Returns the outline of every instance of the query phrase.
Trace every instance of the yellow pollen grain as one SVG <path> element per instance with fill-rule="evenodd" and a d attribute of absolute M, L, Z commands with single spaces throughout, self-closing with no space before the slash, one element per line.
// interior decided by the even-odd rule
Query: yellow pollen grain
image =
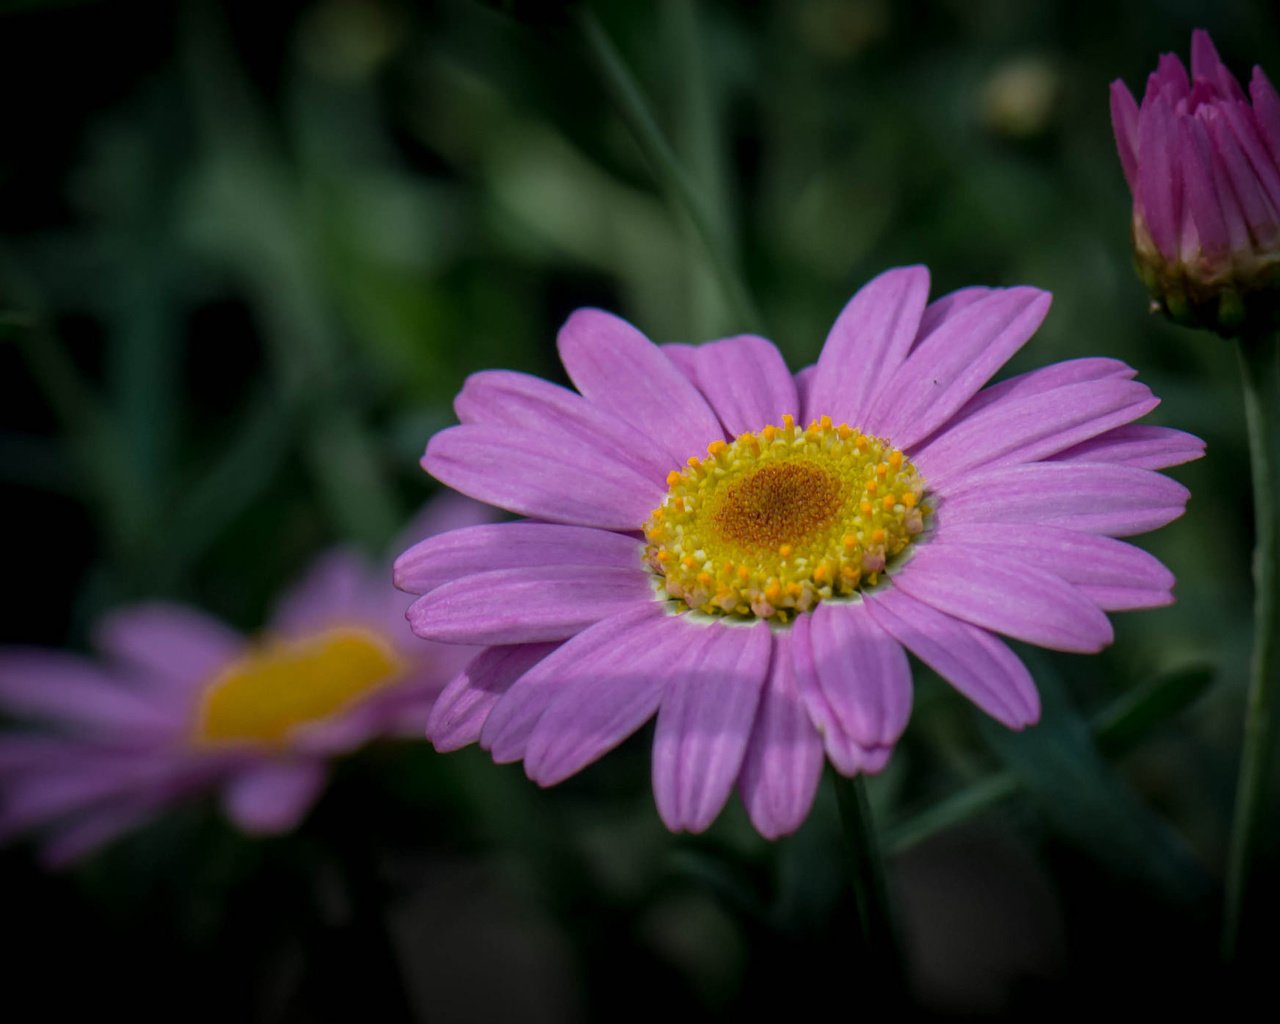
<path fill-rule="evenodd" d="M 668 494 L 645 522 L 645 558 L 666 596 L 680 606 L 715 616 L 770 619 L 784 626 L 825 599 L 852 596 L 860 587 L 872 586 L 926 527 L 925 485 L 912 463 L 888 442 L 821 414 L 803 428 L 788 414 L 781 421 L 727 441 L 711 441 L 704 459 L 690 459 L 686 469 L 668 475 Z"/>

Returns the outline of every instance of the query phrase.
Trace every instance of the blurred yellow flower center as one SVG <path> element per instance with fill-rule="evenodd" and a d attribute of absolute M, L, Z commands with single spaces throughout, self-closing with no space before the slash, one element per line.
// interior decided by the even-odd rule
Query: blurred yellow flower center
<path fill-rule="evenodd" d="M 296 727 L 335 716 L 397 678 L 403 665 L 387 643 L 374 633 L 357 627 L 336 629 L 316 636 L 294 641 L 269 641 L 227 668 L 210 682 L 201 698 L 195 730 L 197 740 L 208 743 L 247 741 L 279 745 L 285 742 Z"/>
<path fill-rule="evenodd" d="M 668 474 L 668 494 L 645 522 L 646 558 L 669 597 L 707 614 L 767 618 L 783 624 L 826 599 L 851 596 L 861 588 L 875 585 L 887 563 L 901 554 L 924 527 L 926 485 L 911 463 L 885 440 L 868 436 L 845 424 L 834 425 L 827 415 L 802 429 L 787 415 L 782 424 L 709 445 L 707 458 L 691 458 L 685 471 Z"/>

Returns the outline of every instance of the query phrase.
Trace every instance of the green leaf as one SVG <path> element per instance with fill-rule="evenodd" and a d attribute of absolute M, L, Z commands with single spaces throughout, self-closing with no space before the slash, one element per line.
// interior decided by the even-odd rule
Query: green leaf
<path fill-rule="evenodd" d="M 1104 761 L 1087 721 L 1076 710 L 1062 684 L 1044 659 L 1035 659 L 1032 668 L 1043 701 L 1041 724 L 1018 734 L 984 718 L 979 726 L 988 744 L 1038 802 L 1053 829 L 1117 873 L 1148 884 L 1175 900 L 1194 900 L 1211 888 L 1209 877 L 1178 835 L 1145 805 L 1138 796 Z"/>

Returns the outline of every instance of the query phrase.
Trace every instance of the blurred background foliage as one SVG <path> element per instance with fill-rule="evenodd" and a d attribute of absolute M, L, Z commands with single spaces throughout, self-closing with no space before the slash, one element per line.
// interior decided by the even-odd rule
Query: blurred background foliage
<path fill-rule="evenodd" d="M 1209 457 L 1173 473 L 1194 491 L 1186 518 L 1141 541 L 1179 575 L 1176 606 L 1116 619 L 1116 644 L 1095 658 L 1027 654 L 1046 699 L 1044 724 L 1021 736 L 996 729 L 918 665 L 914 718 L 888 770 L 870 787 L 889 846 L 914 999 L 928 1011 L 969 1013 L 1088 1009 L 1102 996 L 1154 1012 L 1239 982 L 1213 969 L 1216 907 L 1234 780 L 1249 634 L 1251 525 L 1245 443 L 1232 355 L 1222 343 L 1152 318 L 1127 254 L 1128 196 L 1110 136 L 1106 84 L 1116 76 L 1139 88 L 1161 51 L 1187 52 L 1192 27 L 1206 26 L 1238 75 L 1257 63 L 1280 75 L 1280 19 L 1271 3 L 960 0 L 775 0 L 757 3 L 599 0 L 589 7 L 636 78 L 759 309 L 757 324 L 723 288 L 696 231 L 636 147 L 575 16 L 556 3 L 372 0 L 21 2 L 0 4 L 0 487 L 10 541 L 0 642 L 80 647 L 103 610 L 144 596 L 187 600 L 252 631 L 278 592 L 323 546 L 346 539 L 383 554 L 434 486 L 416 464 L 467 372 L 500 365 L 559 379 L 554 332 L 580 304 L 616 310 L 658 340 L 700 340 L 755 328 L 775 339 L 794 367 L 813 361 L 839 308 L 863 281 L 892 264 L 927 262 L 936 293 L 971 284 L 1034 284 L 1056 295 L 1048 323 L 1005 372 L 1095 353 L 1126 359 L 1165 401 L 1151 418 L 1206 438 Z M 146 1019 L 327 1020 L 573 1020 L 791 1009 L 832 997 L 852 1014 L 878 1000 L 855 944 L 833 799 L 827 790 L 799 835 L 768 845 L 733 806 L 705 837 L 669 836 L 652 809 L 646 735 L 549 793 L 474 750 L 437 757 L 425 743 L 373 748 L 351 759 L 299 835 L 261 843 L 239 837 L 207 806 L 176 814 L 68 875 L 43 876 L 23 848 L 2 854 L 6 930 L 22 947 L 5 987 L 56 1014 L 93 1005 Z M 1254 899 L 1276 909 L 1272 881 Z"/>

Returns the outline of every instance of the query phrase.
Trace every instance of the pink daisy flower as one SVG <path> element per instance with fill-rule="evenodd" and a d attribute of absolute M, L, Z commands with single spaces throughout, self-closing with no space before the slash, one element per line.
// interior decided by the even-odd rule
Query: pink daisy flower
<path fill-rule="evenodd" d="M 98 623 L 95 640 L 105 662 L 52 650 L 11 648 L 0 652 L 0 712 L 46 725 L 0 733 L 0 839 L 38 831 L 48 863 L 57 865 L 79 858 L 179 802 L 217 789 L 229 817 L 246 832 L 265 834 L 291 830 L 311 808 L 326 781 L 329 761 L 379 736 L 419 734 L 435 697 L 476 651 L 453 645 L 422 644 L 403 630 L 405 597 L 390 586 L 385 569 L 344 548 L 325 554 L 283 598 L 263 635 L 249 639 L 193 607 L 155 602 L 116 610 Z M 451 496 L 428 507 L 417 525 L 427 534 L 488 521 L 484 507 Z"/>
<path fill-rule="evenodd" d="M 407 613 L 414 633 L 435 642 L 489 645 L 446 689 L 431 712 L 427 734 L 441 751 L 478 741 L 499 762 L 522 760 L 529 778 L 550 786 L 582 769 L 657 715 L 651 777 L 659 813 L 671 830 L 701 831 L 717 816 L 736 783 L 756 829 L 769 838 L 797 829 L 810 808 L 825 755 L 844 775 L 881 770 L 904 729 L 913 702 L 909 650 L 990 715 L 1015 730 L 1038 720 L 1038 695 L 1026 668 L 996 634 L 1063 651 L 1095 652 L 1113 640 L 1106 612 L 1169 604 L 1174 578 L 1155 558 L 1114 538 L 1158 528 L 1182 513 L 1189 492 L 1154 470 L 1200 457 L 1203 442 L 1179 431 L 1131 424 L 1158 404 L 1130 367 L 1109 358 L 1077 359 L 982 387 L 1036 331 L 1051 298 L 1035 288 L 964 289 L 927 304 L 929 272 L 912 266 L 885 272 L 859 291 L 839 315 L 816 365 L 793 375 L 771 342 L 748 334 L 700 345 L 655 345 L 629 324 L 597 309 L 574 312 L 558 336 L 559 353 L 576 392 L 524 374 L 491 370 L 471 376 L 454 404 L 461 423 L 432 437 L 422 463 L 429 473 L 462 493 L 527 517 L 527 521 L 467 528 L 423 541 L 396 560 L 396 585 L 420 596 Z"/>

